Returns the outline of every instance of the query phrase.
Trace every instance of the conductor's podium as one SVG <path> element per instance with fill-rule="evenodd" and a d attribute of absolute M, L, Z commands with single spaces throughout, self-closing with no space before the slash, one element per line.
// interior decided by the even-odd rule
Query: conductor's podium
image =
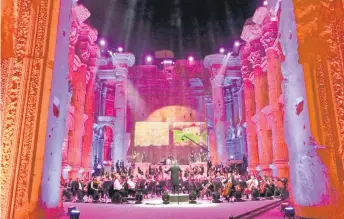
<path fill-rule="evenodd" d="M 170 203 L 178 203 L 189 202 L 189 194 L 169 194 L 170 198 Z"/>

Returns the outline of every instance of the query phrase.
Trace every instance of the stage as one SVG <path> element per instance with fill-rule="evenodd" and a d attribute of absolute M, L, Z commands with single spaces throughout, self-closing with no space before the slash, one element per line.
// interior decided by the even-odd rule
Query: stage
<path fill-rule="evenodd" d="M 231 216 L 235 217 L 255 210 L 264 208 L 265 206 L 269 206 L 280 201 L 279 199 L 273 200 L 249 201 L 229 203 L 228 202 L 218 203 L 212 203 L 211 200 L 197 200 L 197 204 L 181 203 L 176 203 L 164 205 L 161 198 L 157 199 L 152 199 L 144 200 L 142 204 L 106 204 L 84 203 L 64 203 L 65 212 L 67 212 L 69 206 L 74 206 L 81 212 L 80 219 L 95 219 L 102 218 L 106 219 L 110 218 L 133 219 L 174 219 L 178 218 L 197 219 L 227 219 Z M 61 219 L 68 219 L 69 217 L 65 216 Z M 272 217 L 276 219 L 281 217 Z M 268 217 L 265 219 L 273 219 Z"/>

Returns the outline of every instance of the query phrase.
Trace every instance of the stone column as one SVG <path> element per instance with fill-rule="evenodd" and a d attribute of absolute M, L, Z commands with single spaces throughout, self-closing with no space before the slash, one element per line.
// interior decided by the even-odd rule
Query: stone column
<path fill-rule="evenodd" d="M 212 98 L 209 96 L 205 96 L 204 100 L 205 102 L 206 111 L 206 115 L 207 119 L 206 120 L 207 126 L 208 138 L 207 140 L 209 153 L 208 155 L 208 159 L 212 159 L 211 160 L 214 164 L 218 160 L 217 155 L 216 146 L 216 142 L 215 135 L 213 127 L 214 126 L 213 119 L 213 105 Z"/>
<path fill-rule="evenodd" d="M 277 21 L 271 21 L 266 24 L 263 28 L 263 32 L 262 36 L 261 41 L 266 51 L 267 61 L 267 72 L 269 91 L 269 98 L 270 108 L 272 119 L 271 125 L 272 131 L 273 153 L 273 163 L 277 171 L 277 177 L 285 177 L 289 178 L 288 151 L 287 146 L 284 139 L 283 118 L 283 104 L 280 103 L 282 92 L 281 85 L 282 81 L 281 64 L 281 56 L 284 56 L 280 51 L 280 45 L 277 41 L 278 29 L 278 25 Z"/>
<path fill-rule="evenodd" d="M 124 140 L 126 132 L 126 124 L 127 102 L 127 86 L 128 68 L 132 66 L 135 62 L 135 58 L 132 54 L 128 53 L 117 53 L 113 55 L 113 64 L 115 67 L 116 82 L 115 97 L 115 105 L 116 115 L 114 135 L 114 146 L 112 152 L 112 160 L 115 164 L 117 160 L 123 160 L 126 164 L 127 156 L 127 151 L 124 150 L 125 146 L 124 145 Z"/>
<path fill-rule="evenodd" d="M 264 175 L 271 176 L 272 172 L 270 166 L 271 163 L 272 165 L 273 157 L 272 143 L 269 139 L 269 129 L 268 124 L 262 109 L 269 104 L 269 100 L 267 91 L 268 89 L 267 78 L 267 74 L 263 71 L 262 66 L 264 63 L 263 56 L 264 58 L 264 51 L 261 49 L 263 48 L 259 40 L 250 41 L 251 53 L 248 58 L 253 66 L 254 73 L 255 91 L 256 113 L 255 117 L 257 122 L 256 126 L 258 135 L 259 155 L 259 164 L 262 171 Z"/>
<path fill-rule="evenodd" d="M 251 120 L 256 113 L 255 94 L 255 90 L 254 85 L 252 81 L 253 75 L 252 65 L 248 59 L 251 51 L 249 45 L 245 45 L 242 49 L 241 56 L 242 67 L 241 69 L 244 86 L 244 99 L 245 107 L 246 129 L 247 146 L 248 152 L 248 171 L 252 173 L 252 172 L 256 171 L 259 161 L 258 145 L 256 128 L 254 122 Z"/>
<path fill-rule="evenodd" d="M 226 162 L 228 159 L 228 149 L 226 145 L 225 132 L 226 132 L 225 117 L 223 86 L 225 76 L 227 70 L 230 72 L 234 72 L 238 69 L 240 69 L 240 63 L 239 58 L 231 57 L 230 55 L 216 54 L 207 56 L 204 60 L 204 66 L 209 69 L 212 73 L 212 91 L 213 99 L 214 121 L 214 127 L 216 138 L 216 144 L 217 154 L 219 161 Z"/>
<path fill-rule="evenodd" d="M 212 82 L 213 107 L 214 124 L 214 128 L 216 137 L 216 146 L 219 162 L 226 162 L 228 159 L 228 148 L 226 144 L 226 138 L 225 134 L 226 132 L 225 121 L 225 117 L 224 100 L 223 87 L 224 75 L 220 74 L 216 74 L 214 78 L 211 82 Z"/>
<path fill-rule="evenodd" d="M 251 172 L 256 171 L 256 169 L 259 163 L 259 159 L 258 146 L 256 128 L 254 123 L 251 118 L 255 115 L 255 93 L 254 86 L 250 80 L 246 79 L 245 81 L 244 79 L 244 94 L 246 110 L 246 130 L 248 149 L 248 171 Z"/>
<path fill-rule="evenodd" d="M 97 59 L 98 48 L 95 44 L 91 48 L 91 55 L 89 63 L 89 76 L 88 82 L 86 88 L 85 113 L 88 118 L 85 123 L 85 133 L 83 141 L 82 156 L 82 166 L 84 169 L 85 173 L 90 173 L 92 169 L 92 164 L 91 166 L 92 160 L 92 140 L 95 111 L 95 75 L 97 71 L 96 65 Z"/>

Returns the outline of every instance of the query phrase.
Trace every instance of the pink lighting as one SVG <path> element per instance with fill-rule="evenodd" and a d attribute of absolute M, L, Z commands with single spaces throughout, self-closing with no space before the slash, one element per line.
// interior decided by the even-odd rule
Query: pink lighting
<path fill-rule="evenodd" d="M 151 62 L 152 61 L 152 57 L 151 56 L 147 56 L 146 59 L 147 62 Z"/>
<path fill-rule="evenodd" d="M 266 0 L 263 2 L 264 7 L 265 6 L 269 5 L 268 4 L 268 1 Z"/>
<path fill-rule="evenodd" d="M 189 56 L 188 59 L 189 62 L 193 62 L 194 61 L 194 57 L 193 56 Z"/>
<path fill-rule="evenodd" d="M 235 41 L 234 45 L 235 47 L 239 47 L 240 46 L 240 42 L 239 41 Z"/>
<path fill-rule="evenodd" d="M 222 46 L 219 50 L 219 51 L 222 55 L 225 51 L 225 50 Z"/>
<path fill-rule="evenodd" d="M 101 41 L 100 39 L 100 44 L 101 46 L 105 46 L 106 44 L 106 42 L 103 38 Z"/>
<path fill-rule="evenodd" d="M 123 52 L 124 48 L 123 50 L 123 47 L 118 47 L 117 50 L 119 52 Z"/>

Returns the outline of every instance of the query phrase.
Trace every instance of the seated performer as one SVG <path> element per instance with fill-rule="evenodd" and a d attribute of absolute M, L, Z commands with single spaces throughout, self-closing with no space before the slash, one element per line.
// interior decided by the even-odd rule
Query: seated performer
<path fill-rule="evenodd" d="M 132 196 L 135 196 L 136 191 L 135 187 L 136 189 L 136 183 L 132 180 L 134 180 L 134 176 L 130 176 L 128 180 L 127 179 L 128 189 L 128 194 Z"/>
<path fill-rule="evenodd" d="M 246 189 L 245 187 L 244 193 L 246 196 L 248 200 L 249 196 L 250 195 L 251 195 L 253 191 L 253 190 L 257 190 L 259 185 L 259 183 L 257 179 L 256 179 L 254 175 L 251 175 L 250 179 L 245 183 L 248 185 Z"/>
<path fill-rule="evenodd" d="M 114 193 L 112 197 L 113 202 L 123 203 L 122 202 L 122 197 L 124 197 L 124 193 L 123 186 L 121 183 L 120 178 L 120 176 L 117 172 L 115 175 L 115 180 L 113 185 Z"/>

